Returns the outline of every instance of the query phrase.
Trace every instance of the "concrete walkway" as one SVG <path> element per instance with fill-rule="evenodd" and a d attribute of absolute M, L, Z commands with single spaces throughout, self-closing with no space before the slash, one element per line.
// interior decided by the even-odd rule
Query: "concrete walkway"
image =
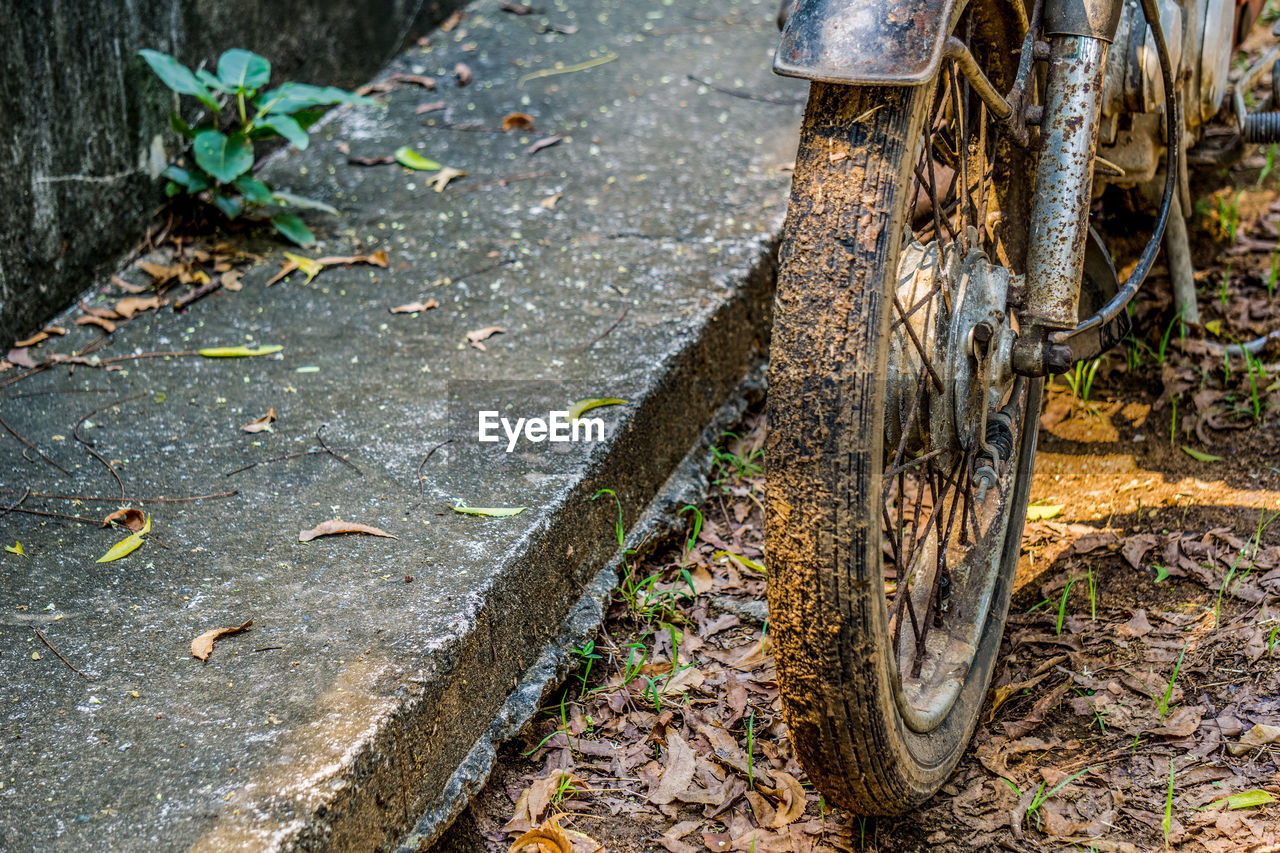
<path fill-rule="evenodd" d="M 616 552 L 613 501 L 591 499 L 602 487 L 616 491 L 629 526 L 643 511 L 766 345 L 774 236 L 782 218 L 804 86 L 770 75 L 774 2 L 549 2 L 543 14 L 511 15 L 489 1 L 473 4 L 459 27 L 405 53 L 386 71 L 437 78 L 436 92 L 402 84 L 383 96 L 386 107 L 339 110 L 314 132 L 311 149 L 281 156 L 268 166 L 273 183 L 339 207 L 341 219 L 311 219 L 324 243 L 310 257 L 386 250 L 388 267 L 340 266 L 264 288 L 281 266 L 282 246 L 267 242 L 239 292 L 218 292 L 178 315 L 167 307 L 124 324 L 97 357 L 239 345 L 283 345 L 278 356 L 238 359 L 173 356 L 50 369 L 0 388 L 0 418 L 69 474 L 0 433 L 3 506 L 31 493 L 108 498 L 76 502 L 28 496 L 21 508 L 98 518 L 120 505 L 121 486 L 75 437 L 78 433 L 117 470 L 129 498 L 237 493 L 189 503 L 143 503 L 155 538 L 118 562 L 95 563 L 123 534 L 63 519 L 9 512 L 0 517 L 1 543 L 26 552 L 0 554 L 0 850 L 410 850 L 428 846 L 487 772 L 492 741 L 522 724 L 557 665 L 566 632 L 598 617 L 602 572 Z M 580 398 L 621 398 L 626 404 L 597 409 L 608 437 L 588 443 L 477 443 L 476 412 L 490 408 L 509 418 L 540 416 Z M 347 157 L 385 157 L 403 145 L 466 174 L 435 193 L 428 173 L 348 162 Z M 299 532 L 336 518 L 372 525 L 398 537 L 335 536 L 299 542 Z M 253 619 L 251 629 L 219 639 L 205 664 L 191 656 L 194 637 Z M 36 360 L 84 346 L 96 333 L 74 325 L 71 334 L 30 350 Z M 454 513 L 453 505 L 528 508 L 509 518 Z M 533 117 L 534 131 L 491 132 L 513 111 Z M 417 315 L 388 313 L 391 306 L 434 298 L 440 305 Z M 279 413 L 272 432 L 240 431 L 270 407 Z M 472 347 L 466 335 L 493 325 L 507 330 Z M 470 85 L 454 85 L 457 63 L 469 67 Z"/>

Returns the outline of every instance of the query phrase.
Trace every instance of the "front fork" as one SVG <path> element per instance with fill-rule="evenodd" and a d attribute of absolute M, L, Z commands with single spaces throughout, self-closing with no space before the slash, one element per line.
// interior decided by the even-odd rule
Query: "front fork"
<path fill-rule="evenodd" d="M 1108 46 L 1113 39 L 1121 10 L 1121 0 L 1044 0 L 1044 32 L 1049 41 L 1046 99 L 1040 124 L 1041 142 L 1030 222 L 1024 301 L 1020 313 L 1021 331 L 1012 353 L 1012 369 L 1021 375 L 1036 376 L 1065 372 L 1071 364 L 1071 347 L 1050 342 L 1050 333 L 1078 326 L 1080 293 L 1088 231 L 1094 163 L 1103 95 L 1103 83 Z"/>

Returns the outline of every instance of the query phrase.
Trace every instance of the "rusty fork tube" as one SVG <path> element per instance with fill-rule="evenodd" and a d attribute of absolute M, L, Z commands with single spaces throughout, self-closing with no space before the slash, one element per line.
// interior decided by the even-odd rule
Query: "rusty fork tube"
<path fill-rule="evenodd" d="M 1024 326 L 1039 326 L 1049 329 L 1073 329 L 1078 321 L 1078 307 L 1091 197 L 1095 147 L 1098 135 L 1104 75 L 1108 45 L 1105 40 L 1086 36 L 1070 35 L 1053 38 L 1050 51 L 1046 105 L 1041 126 L 1042 145 L 1037 168 L 1036 187 L 1032 207 L 1027 264 L 1027 298 L 1022 314 Z"/>

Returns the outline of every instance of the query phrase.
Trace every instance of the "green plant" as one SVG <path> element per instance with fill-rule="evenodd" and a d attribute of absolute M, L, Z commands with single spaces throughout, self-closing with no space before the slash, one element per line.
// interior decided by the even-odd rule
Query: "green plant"
<path fill-rule="evenodd" d="M 274 137 L 283 138 L 300 149 L 308 147 L 308 129 L 322 114 L 322 108 L 343 103 L 374 103 L 339 88 L 287 82 L 274 89 L 265 90 L 271 76 L 270 62 L 262 56 L 235 47 L 223 53 L 217 62 L 216 75 L 201 67 L 194 72 L 168 54 L 146 49 L 138 52 L 162 83 L 177 94 L 195 97 L 207 110 L 201 120 L 191 126 L 176 112 L 170 115 L 170 127 L 189 141 L 192 161 L 188 166 L 171 165 L 161 174 L 167 179 L 166 192 L 170 197 L 184 194 L 214 205 L 228 218 L 267 218 L 279 233 L 300 246 L 310 246 L 316 239 L 298 216 L 288 210 L 313 209 L 336 215 L 337 211 L 329 205 L 272 188 L 252 175 L 256 160 L 255 143 Z"/>
<path fill-rule="evenodd" d="M 1251 551 L 1251 556 L 1256 556 L 1263 532 L 1280 516 L 1280 510 L 1278 510 L 1269 517 L 1264 509 L 1260 513 L 1257 525 L 1254 533 L 1241 551 L 1236 556 L 1218 591 L 1213 612 L 1214 616 L 1214 627 L 1218 627 L 1221 601 L 1247 551 Z"/>
<path fill-rule="evenodd" d="M 1176 324 L 1181 324 L 1182 312 L 1181 307 L 1173 316 L 1163 333 L 1156 353 L 1158 365 L 1162 367 L 1165 365 L 1167 346 L 1173 329 Z"/>
<path fill-rule="evenodd" d="M 1225 313 L 1228 303 L 1228 287 L 1231 268 L 1231 263 L 1228 261 L 1225 266 L 1220 285 L 1220 294 L 1219 292 L 1220 303 Z M 1234 235 L 1231 240 L 1234 242 Z"/>
<path fill-rule="evenodd" d="M 1272 143 L 1267 150 L 1265 159 L 1265 163 L 1260 173 L 1256 183 L 1255 188 L 1261 188 L 1267 178 L 1273 171 L 1275 167 L 1277 148 L 1276 144 Z"/>
<path fill-rule="evenodd" d="M 1238 221 L 1238 209 L 1241 192 L 1237 190 L 1228 202 L 1226 193 L 1217 197 L 1217 202 L 1220 232 L 1233 244 L 1236 240 Z"/>
<path fill-rule="evenodd" d="M 595 660 L 600 660 L 602 656 L 595 653 L 594 644 L 594 640 L 588 640 L 582 647 L 572 649 L 571 653 L 578 658 L 583 665 L 582 670 L 576 677 L 580 680 L 582 692 L 585 692 L 587 688 L 587 682 L 591 671 L 592 665 Z"/>
<path fill-rule="evenodd" d="M 1037 826 L 1041 825 L 1038 811 L 1045 801 L 1049 799 L 1068 784 L 1086 773 L 1096 769 L 1092 766 L 1083 769 L 1061 781 L 1046 793 L 1045 788 L 1047 783 L 1041 782 L 1037 792 L 1027 810 L 1026 815 L 1035 817 Z"/>
<path fill-rule="evenodd" d="M 749 713 L 747 724 L 748 766 L 748 785 L 754 791 L 754 708 Z"/>
<path fill-rule="evenodd" d="M 1277 279 L 1280 274 L 1280 252 L 1273 251 L 1271 258 L 1271 268 L 1267 284 L 1267 290 L 1269 298 L 1274 296 Z"/>
<path fill-rule="evenodd" d="M 691 503 L 679 509 L 679 514 L 682 515 L 691 510 L 694 514 L 694 519 L 693 528 L 684 546 L 682 561 L 684 565 L 688 565 L 689 557 L 695 546 L 703 524 L 703 516 L 699 508 Z"/>
<path fill-rule="evenodd" d="M 1248 372 L 1250 386 L 1251 406 L 1255 422 L 1261 420 L 1262 404 L 1259 389 L 1260 383 L 1264 390 L 1267 386 L 1267 377 L 1262 362 L 1246 348 L 1243 352 Z"/>
<path fill-rule="evenodd" d="M 627 686 L 640 672 L 647 660 L 647 647 L 641 642 L 631 642 L 622 646 L 629 650 L 622 677 L 622 687 Z M 640 653 L 637 660 L 636 651 Z"/>
<path fill-rule="evenodd" d="M 550 805 L 557 806 L 566 798 L 578 793 L 577 789 L 574 785 L 570 774 L 566 772 L 561 772 L 558 780 L 556 789 L 553 793 L 550 801 Z"/>
<path fill-rule="evenodd" d="M 1084 404 L 1088 404 L 1094 379 L 1103 358 L 1099 357 L 1088 362 L 1079 361 L 1074 364 L 1071 370 L 1063 374 L 1062 377 L 1070 389 L 1074 397 Z"/>
<path fill-rule="evenodd" d="M 721 433 L 722 438 L 727 437 L 736 441 L 740 449 L 737 453 L 722 447 L 713 447 L 712 451 L 717 469 L 717 477 L 714 482 L 719 483 L 727 474 L 741 480 L 764 473 L 762 463 L 764 449 L 758 449 L 742 454 L 743 437 L 731 431 Z"/>
<path fill-rule="evenodd" d="M 1166 847 L 1169 845 L 1169 836 L 1172 826 L 1172 808 L 1175 774 L 1175 765 L 1174 760 L 1171 756 L 1169 764 L 1169 777 L 1167 789 L 1164 816 L 1162 821 L 1162 825 Z"/>
<path fill-rule="evenodd" d="M 1171 447 L 1176 443 L 1177 421 L 1177 395 L 1174 394 L 1170 396 L 1171 410 L 1170 445 Z"/>
<path fill-rule="evenodd" d="M 1185 643 L 1177 659 L 1173 672 L 1162 697 L 1159 702 L 1158 708 L 1161 721 L 1166 716 L 1173 691 L 1188 645 L 1188 643 Z"/>
<path fill-rule="evenodd" d="M 1091 621 L 1096 621 L 1096 580 L 1092 565 L 1088 566 L 1088 586 L 1090 605 Z"/>
<path fill-rule="evenodd" d="M 1273 653 L 1278 633 L 1280 633 L 1280 624 L 1272 627 L 1268 637 L 1268 658 L 1273 657 Z"/>
<path fill-rule="evenodd" d="M 1063 625 L 1065 614 L 1065 609 L 1067 600 L 1070 590 L 1076 579 L 1077 578 L 1070 578 L 1065 586 L 1059 603 L 1055 633 L 1060 636 Z"/>

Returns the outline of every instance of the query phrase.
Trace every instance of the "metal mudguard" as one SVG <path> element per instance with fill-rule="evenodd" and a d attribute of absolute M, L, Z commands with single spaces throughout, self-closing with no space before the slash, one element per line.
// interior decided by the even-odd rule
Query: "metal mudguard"
<path fill-rule="evenodd" d="M 941 60 L 943 44 L 949 32 L 956 0 L 797 0 L 783 31 L 773 68 L 780 75 L 838 83 L 906 85 L 923 84 L 935 76 Z"/>

